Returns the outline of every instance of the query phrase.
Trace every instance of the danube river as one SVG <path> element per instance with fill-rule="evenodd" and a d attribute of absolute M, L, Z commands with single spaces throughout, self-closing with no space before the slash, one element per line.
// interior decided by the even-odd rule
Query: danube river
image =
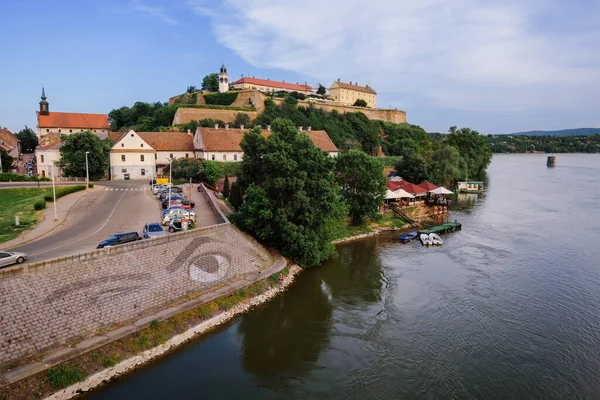
<path fill-rule="evenodd" d="M 340 256 L 302 274 L 288 292 L 268 304 L 183 347 L 156 362 L 107 385 L 88 396 L 95 399 L 236 398 L 257 399 L 600 399 L 600 198 L 600 155 L 558 155 L 556 168 L 546 168 L 546 155 L 495 155 L 489 168 L 484 195 L 461 195 L 450 217 L 463 223 L 463 231 L 443 235 L 444 246 L 424 249 L 419 243 L 399 244 L 396 232 L 338 247 Z"/>

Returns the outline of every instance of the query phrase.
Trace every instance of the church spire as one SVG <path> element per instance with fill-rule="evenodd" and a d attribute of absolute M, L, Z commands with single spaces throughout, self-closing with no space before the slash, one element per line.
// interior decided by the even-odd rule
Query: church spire
<path fill-rule="evenodd" d="M 39 104 L 40 106 L 40 115 L 48 115 L 49 113 L 49 104 L 46 97 L 44 87 L 42 87 L 42 94 L 41 99 L 42 99 Z"/>

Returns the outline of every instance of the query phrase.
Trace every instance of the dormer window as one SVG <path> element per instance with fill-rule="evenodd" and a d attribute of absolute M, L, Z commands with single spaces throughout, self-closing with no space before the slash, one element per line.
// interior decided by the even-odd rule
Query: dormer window
<path fill-rule="evenodd" d="M 124 143 L 123 144 L 122 142 L 121 147 L 124 147 Z"/>
<path fill-rule="evenodd" d="M 140 147 L 142 147 L 143 149 L 144 146 L 142 142 L 140 145 Z"/>
<path fill-rule="evenodd" d="M 134 134 L 131 134 L 131 137 L 134 137 Z"/>

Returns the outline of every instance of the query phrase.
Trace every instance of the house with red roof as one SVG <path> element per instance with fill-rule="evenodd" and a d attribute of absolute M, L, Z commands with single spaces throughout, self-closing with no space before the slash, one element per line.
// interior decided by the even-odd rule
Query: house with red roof
<path fill-rule="evenodd" d="M 263 79 L 251 77 L 242 77 L 243 78 L 231 83 L 231 87 L 236 90 L 257 90 L 266 93 L 270 93 L 279 91 L 292 92 L 296 92 L 308 95 L 313 93 L 312 87 L 306 84 L 299 84 L 297 81 L 296 84 L 290 83 L 283 81 L 276 81 L 268 79 Z"/>
<path fill-rule="evenodd" d="M 8 130 L 9 129 L 5 127 L 0 129 L 0 149 L 4 150 L 11 156 L 16 160 L 21 152 L 21 141 L 13 133 Z"/>

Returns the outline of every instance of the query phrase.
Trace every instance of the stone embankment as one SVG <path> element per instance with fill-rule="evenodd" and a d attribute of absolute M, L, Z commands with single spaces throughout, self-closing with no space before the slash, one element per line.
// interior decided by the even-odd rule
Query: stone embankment
<path fill-rule="evenodd" d="M 359 240 L 378 235 L 383 232 L 390 231 L 398 231 L 410 229 L 413 225 L 407 224 L 401 227 L 381 227 L 373 229 L 371 232 L 366 233 L 348 237 L 332 241 L 333 244 L 338 244 L 350 242 Z"/>

